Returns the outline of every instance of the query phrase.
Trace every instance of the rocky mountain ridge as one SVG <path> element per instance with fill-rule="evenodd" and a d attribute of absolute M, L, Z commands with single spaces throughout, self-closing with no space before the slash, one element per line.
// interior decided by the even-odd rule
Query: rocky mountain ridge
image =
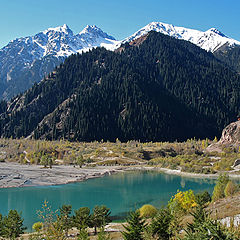
<path fill-rule="evenodd" d="M 240 45 L 240 42 L 229 37 L 224 34 L 217 29 L 216 28 L 212 28 L 204 32 L 198 30 L 181 27 L 178 27 L 171 24 L 168 24 L 160 22 L 152 22 L 147 25 L 139 30 L 129 37 L 124 40 L 123 42 L 129 42 L 138 38 L 145 35 L 147 33 L 151 31 L 156 31 L 175 38 L 185 40 L 190 42 L 210 52 L 214 52 L 216 51 L 223 46 L 225 46 L 232 47 L 236 45 Z"/>
<path fill-rule="evenodd" d="M 240 46 L 240 42 L 228 37 L 215 28 L 212 28 L 204 32 L 192 29 L 181 27 L 177 27 L 169 24 L 158 22 L 152 22 L 136 32 L 131 36 L 119 42 L 113 37 L 104 32 L 96 26 L 86 26 L 80 33 L 76 34 L 65 24 L 55 28 L 50 28 L 33 36 L 19 38 L 10 42 L 8 45 L 0 49 L 0 99 L 4 99 L 8 100 L 17 94 L 24 91 L 32 86 L 35 82 L 39 82 L 57 66 L 65 60 L 70 54 L 80 53 L 99 46 L 104 47 L 109 50 L 114 50 L 120 47 L 122 44 L 136 40 L 151 31 L 156 31 L 175 38 L 188 41 L 208 51 L 216 53 L 221 49 L 221 58 L 225 61 L 227 57 L 225 52 L 230 48 L 231 50 L 235 46 Z M 236 65 L 235 57 L 230 65 Z M 224 48 L 224 56 L 222 53 Z M 240 64 L 236 64 L 238 68 Z"/>
<path fill-rule="evenodd" d="M 58 65 L 64 61 L 64 59 L 72 54 L 79 53 L 86 51 L 94 47 L 103 46 L 107 48 L 119 42 L 96 26 L 88 26 L 79 33 L 74 35 L 71 29 L 65 24 L 62 26 L 48 29 L 33 36 L 19 38 L 10 42 L 9 44 L 0 50 L 0 98 L 9 99 L 20 92 L 24 91 L 33 85 L 34 82 L 38 82 Z"/>
<path fill-rule="evenodd" d="M 22 95 L 17 97 L 1 107 L 0 116 L 0 131 L 2 137 L 12 137 L 17 138 L 31 136 L 42 139 L 58 139 L 63 138 L 71 140 L 85 141 L 104 140 L 115 141 L 117 137 L 122 141 L 137 139 L 143 141 L 167 141 L 184 140 L 195 137 L 200 138 L 219 136 L 221 129 L 235 118 L 239 111 L 240 93 L 234 90 L 240 88 L 239 75 L 221 64 L 213 55 L 186 41 L 182 41 L 153 31 L 132 44 L 125 43 L 120 52 L 107 51 L 103 48 L 97 48 L 85 53 L 72 55 L 47 78 L 34 86 Z"/>

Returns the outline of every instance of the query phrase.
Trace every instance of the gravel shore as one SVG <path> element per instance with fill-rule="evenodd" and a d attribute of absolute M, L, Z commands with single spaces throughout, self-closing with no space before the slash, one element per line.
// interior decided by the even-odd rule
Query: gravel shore
<path fill-rule="evenodd" d="M 152 170 L 162 172 L 168 174 L 194 178 L 211 178 L 215 179 L 218 178 L 219 174 L 201 174 L 182 172 L 179 170 L 174 170 L 163 168 L 143 166 L 107 166 L 85 167 L 81 168 L 70 165 L 54 165 L 52 169 L 48 168 L 38 165 L 24 165 L 16 163 L 8 163 L 4 162 L 0 164 L 0 188 L 18 187 L 37 186 L 67 184 L 67 183 L 83 181 L 88 179 L 100 177 L 116 173 L 125 171 L 144 170 Z M 240 175 L 234 174 L 229 173 L 227 174 L 232 178 L 240 178 Z"/>
<path fill-rule="evenodd" d="M 117 172 L 122 172 L 122 167 L 115 166 L 111 166 L 82 168 L 72 166 L 68 166 L 62 165 L 55 166 L 51 169 L 38 165 L 25 165 L 14 163 L 7 163 L 3 162 L 5 163 L 0 163 L 0 188 L 18 187 L 31 186 L 37 186 L 52 185 L 65 184 L 73 182 L 83 181 L 91 178 L 102 177 L 100 176 L 110 175 Z"/>

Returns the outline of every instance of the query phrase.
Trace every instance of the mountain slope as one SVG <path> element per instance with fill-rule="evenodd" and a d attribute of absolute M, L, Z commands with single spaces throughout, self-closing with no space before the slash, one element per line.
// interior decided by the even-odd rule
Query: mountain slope
<path fill-rule="evenodd" d="M 235 118 L 238 113 L 240 104 L 240 77 L 228 68 L 224 67 L 213 55 L 188 42 L 175 39 L 160 33 L 150 32 L 143 40 L 132 46 L 128 43 L 124 45 L 116 52 L 108 51 L 102 48 L 95 49 L 86 53 L 71 56 L 47 79 L 35 85 L 25 93 L 9 102 L 7 108 L 2 106 L 1 122 L 1 137 L 18 137 L 31 135 L 36 138 L 57 139 L 64 137 L 70 140 L 90 141 L 103 139 L 113 141 L 117 138 L 124 141 L 138 138 L 142 141 L 166 141 L 183 140 L 193 137 L 201 138 L 219 135 L 223 127 Z"/>
<path fill-rule="evenodd" d="M 226 64 L 231 68 L 240 74 L 240 46 L 230 47 L 224 45 L 216 51 L 214 53 L 215 56 L 220 60 Z"/>
<path fill-rule="evenodd" d="M 99 28 L 95 26 L 88 26 L 78 34 L 74 35 L 70 28 L 66 24 L 56 28 L 50 28 L 33 36 L 16 39 L 0 50 L 0 98 L 9 99 L 20 92 L 24 91 L 32 86 L 34 82 L 38 82 L 46 75 L 53 70 L 55 66 L 59 65 L 67 57 L 78 52 L 85 51 L 93 47 L 101 46 L 103 44 L 106 48 L 117 42 L 113 37 L 106 34 Z"/>
<path fill-rule="evenodd" d="M 197 30 L 174 26 L 172 24 L 168 24 L 160 22 L 152 22 L 139 30 L 136 32 L 131 36 L 125 39 L 124 42 L 129 42 L 138 38 L 142 36 L 151 31 L 156 31 L 175 38 L 185 40 L 190 42 L 198 46 L 207 51 L 214 52 L 224 45 L 227 46 L 231 46 L 240 45 L 240 42 L 228 37 L 215 28 L 212 28 L 204 32 Z"/>
<path fill-rule="evenodd" d="M 229 65 L 228 56 L 232 59 L 233 64 L 229 64 L 238 72 L 240 62 L 235 63 L 236 56 L 233 58 L 231 49 L 235 49 L 235 46 L 240 46 L 240 42 L 226 36 L 216 29 L 212 28 L 205 32 L 186 28 L 173 26 L 174 25 L 158 22 L 152 22 L 135 33 L 122 41 L 117 41 L 111 36 L 105 33 L 99 28 L 95 26 L 88 26 L 77 34 L 73 34 L 72 30 L 66 25 L 54 28 L 50 28 L 33 36 L 16 39 L 0 50 L 0 99 L 4 99 L 8 100 L 19 93 L 24 91 L 32 86 L 36 82 L 38 82 L 51 72 L 53 69 L 64 61 L 66 57 L 79 52 L 87 51 L 93 47 L 100 46 L 110 50 L 114 50 L 124 43 L 135 40 L 153 30 L 175 38 L 189 41 L 208 51 L 216 53 L 223 48 L 229 50 L 226 54 L 216 54 L 216 56 Z"/>

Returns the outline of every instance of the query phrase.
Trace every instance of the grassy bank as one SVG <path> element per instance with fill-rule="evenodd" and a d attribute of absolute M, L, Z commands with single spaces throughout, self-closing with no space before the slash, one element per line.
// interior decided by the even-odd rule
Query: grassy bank
<path fill-rule="evenodd" d="M 236 149 L 223 147 L 222 152 L 207 152 L 206 149 L 211 143 L 217 141 L 211 141 L 207 139 L 203 140 L 198 140 L 192 139 L 185 142 L 151 142 L 143 143 L 136 141 L 131 141 L 124 143 L 117 140 L 114 143 L 110 142 L 71 142 L 62 140 L 60 141 L 49 141 L 25 139 L 0 139 L 0 162 L 17 162 L 23 164 L 37 164 L 51 167 L 55 165 L 70 165 L 89 166 L 93 167 L 97 165 L 99 166 L 120 165 L 124 166 L 135 165 L 144 165 L 175 170 L 180 170 L 183 172 L 207 174 L 213 174 L 225 171 L 235 174 L 239 174 L 240 172 L 237 168 L 232 168 L 236 159 L 240 158 L 239 149 Z"/>

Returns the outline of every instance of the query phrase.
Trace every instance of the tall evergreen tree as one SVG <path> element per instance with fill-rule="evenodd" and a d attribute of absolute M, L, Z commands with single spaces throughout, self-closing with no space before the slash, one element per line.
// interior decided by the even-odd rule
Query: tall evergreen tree
<path fill-rule="evenodd" d="M 25 228 L 26 229 L 23 225 L 23 220 L 17 210 L 10 210 L 7 216 L 4 217 L 2 221 L 2 226 L 3 224 L 2 231 L 2 236 L 5 238 L 10 239 L 14 239 L 20 236 L 20 234 L 24 233 Z"/>
<path fill-rule="evenodd" d="M 131 212 L 129 216 L 126 221 L 127 223 L 127 225 L 123 225 L 123 226 L 125 230 L 126 231 L 122 232 L 123 238 L 126 240 L 143 240 L 143 234 L 145 226 L 146 226 L 145 221 L 140 215 L 140 212 L 138 211 L 134 211 L 136 212 Z"/>

